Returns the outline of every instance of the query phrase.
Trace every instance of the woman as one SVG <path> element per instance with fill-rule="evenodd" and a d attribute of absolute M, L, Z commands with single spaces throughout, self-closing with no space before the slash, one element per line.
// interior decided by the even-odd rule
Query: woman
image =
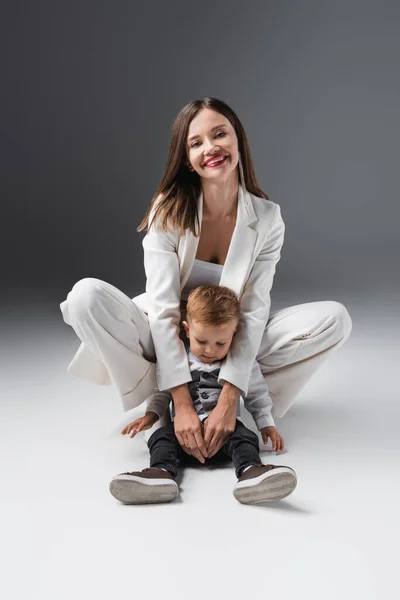
<path fill-rule="evenodd" d="M 235 113 L 223 102 L 210 97 L 187 104 L 180 112 L 174 122 L 166 171 L 139 230 L 149 229 L 143 241 L 147 292 L 131 300 L 113 286 L 95 279 L 84 279 L 76 284 L 61 307 L 65 321 L 73 327 L 82 343 L 69 368 L 69 372 L 100 384 L 115 383 L 126 411 L 144 402 L 154 387 L 171 390 L 175 407 L 175 433 L 183 449 L 200 460 L 214 455 L 234 428 L 237 401 L 240 393 L 246 393 L 252 362 L 258 359 L 273 400 L 275 416 L 282 417 L 305 384 L 333 349 L 344 343 L 351 331 L 351 320 L 345 307 L 338 302 L 328 301 L 303 304 L 270 313 L 270 292 L 284 237 L 284 225 L 278 205 L 270 201 L 257 184 L 245 131 Z M 239 296 L 241 304 L 240 328 L 219 374 L 223 389 L 217 405 L 205 423 L 204 430 L 192 404 L 187 384 L 191 379 L 186 353 L 179 335 L 179 324 L 189 290 L 198 285 L 217 283 L 229 287 Z"/>

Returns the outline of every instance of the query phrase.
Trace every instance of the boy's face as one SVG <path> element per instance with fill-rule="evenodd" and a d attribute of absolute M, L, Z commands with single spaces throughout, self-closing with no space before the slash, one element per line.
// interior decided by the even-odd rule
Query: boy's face
<path fill-rule="evenodd" d="M 237 321 L 234 319 L 222 325 L 218 326 L 203 324 L 195 321 L 189 318 L 188 322 L 183 320 L 183 324 L 186 334 L 190 341 L 190 350 L 198 359 L 205 363 L 210 363 L 224 359 L 228 352 L 234 335 L 237 330 Z"/>

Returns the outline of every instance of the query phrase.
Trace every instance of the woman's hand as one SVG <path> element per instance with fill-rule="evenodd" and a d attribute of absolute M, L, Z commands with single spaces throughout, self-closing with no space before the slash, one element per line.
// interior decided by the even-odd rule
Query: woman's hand
<path fill-rule="evenodd" d="M 227 438 L 234 432 L 236 421 L 236 410 L 238 398 L 240 394 L 240 390 L 228 382 L 225 382 L 218 401 L 217 405 L 210 414 L 204 423 L 204 440 L 208 453 L 209 458 L 215 455 L 222 446 Z"/>
<path fill-rule="evenodd" d="M 148 411 L 145 416 L 137 419 L 127 425 L 121 432 L 122 435 L 131 434 L 130 437 L 133 438 L 138 432 L 150 429 L 159 418 L 157 414 L 151 411 Z"/>
<path fill-rule="evenodd" d="M 197 458 L 203 464 L 208 455 L 205 443 L 204 442 L 202 428 L 202 423 L 196 412 L 193 408 L 181 408 L 178 412 L 175 406 L 174 430 L 179 443 L 185 452 Z"/>
<path fill-rule="evenodd" d="M 208 455 L 206 447 L 204 442 L 203 435 L 202 423 L 193 407 L 193 402 L 187 384 L 183 384 L 170 390 L 173 398 L 175 411 L 174 426 L 175 434 L 180 445 L 186 453 L 191 455 L 198 459 L 203 464 Z"/>
<path fill-rule="evenodd" d="M 284 451 L 284 441 L 282 436 L 278 432 L 274 426 L 269 426 L 261 429 L 260 431 L 264 444 L 267 444 L 270 437 L 272 444 L 273 450 L 278 451 Z"/>

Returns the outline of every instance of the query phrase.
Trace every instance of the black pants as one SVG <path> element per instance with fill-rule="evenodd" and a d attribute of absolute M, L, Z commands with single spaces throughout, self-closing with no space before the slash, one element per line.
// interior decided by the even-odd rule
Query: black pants
<path fill-rule="evenodd" d="M 210 459 L 206 459 L 206 463 L 223 459 L 228 459 L 233 461 L 235 468 L 236 476 L 239 478 L 244 468 L 253 465 L 262 465 L 259 455 L 259 442 L 258 437 L 254 432 L 250 430 L 240 421 L 236 420 L 235 430 L 227 439 L 219 451 Z M 150 466 L 165 469 L 175 477 L 177 476 L 177 468 L 180 461 L 190 463 L 192 457 L 185 452 L 181 447 L 175 435 L 173 423 L 155 431 L 149 439 L 148 444 L 150 452 Z M 198 460 L 194 459 L 198 465 L 200 464 Z"/>

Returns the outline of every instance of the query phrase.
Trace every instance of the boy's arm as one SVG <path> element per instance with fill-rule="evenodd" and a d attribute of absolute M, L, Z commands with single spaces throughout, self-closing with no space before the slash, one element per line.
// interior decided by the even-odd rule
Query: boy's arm
<path fill-rule="evenodd" d="M 146 412 L 153 412 L 158 415 L 160 420 L 167 410 L 172 399 L 172 394 L 168 391 L 156 391 L 147 398 L 146 403 Z"/>
<path fill-rule="evenodd" d="M 258 430 L 268 426 L 275 426 L 275 423 L 271 413 L 272 407 L 272 401 L 267 384 L 262 373 L 258 362 L 254 361 L 250 377 L 247 396 L 243 396 L 245 408 L 250 412 L 257 426 Z"/>

